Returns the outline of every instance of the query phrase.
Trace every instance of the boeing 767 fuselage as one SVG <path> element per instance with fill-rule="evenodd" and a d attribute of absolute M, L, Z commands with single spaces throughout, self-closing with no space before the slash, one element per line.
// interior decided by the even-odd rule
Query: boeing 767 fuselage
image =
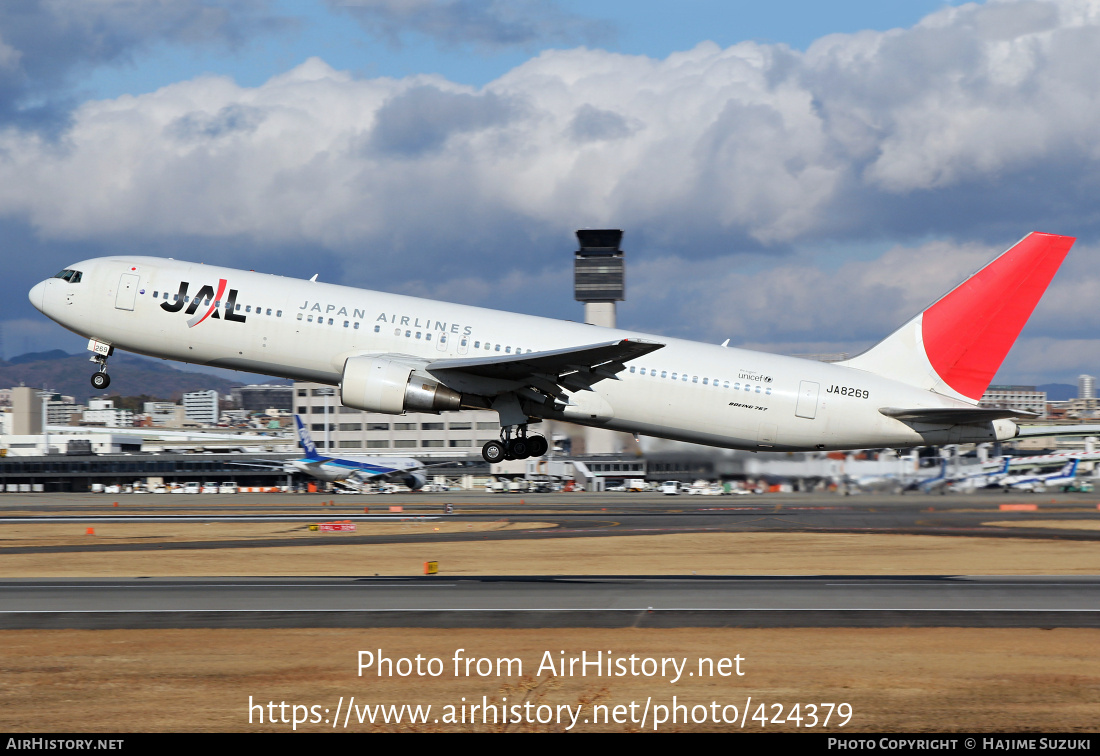
<path fill-rule="evenodd" d="M 34 286 L 29 297 L 36 308 L 71 331 L 86 337 L 99 369 L 91 378 L 97 389 L 108 386 L 107 360 L 115 348 L 156 357 L 335 385 L 345 406 L 382 413 L 490 408 L 499 412 L 502 436 L 482 449 L 487 460 L 536 456 L 547 451 L 545 438 L 527 434 L 527 425 L 540 417 L 728 448 L 787 451 L 895 447 L 1004 440 L 1015 436 L 1014 411 L 978 408 L 977 404 L 1075 239 L 1033 232 L 870 350 L 844 362 L 828 363 L 252 272 L 166 259 L 123 256 L 85 260 Z"/>

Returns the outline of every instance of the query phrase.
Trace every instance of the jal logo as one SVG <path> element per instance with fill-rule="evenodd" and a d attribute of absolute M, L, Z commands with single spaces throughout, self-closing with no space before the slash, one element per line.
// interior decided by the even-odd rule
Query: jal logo
<path fill-rule="evenodd" d="M 186 306 L 186 314 L 193 316 L 187 321 L 188 327 L 194 327 L 208 318 L 221 319 L 218 308 L 226 293 L 227 279 L 219 279 L 217 289 L 209 285 L 203 285 L 189 302 L 187 298 L 189 282 L 181 282 L 179 289 L 172 302 L 164 302 L 159 306 L 167 312 L 178 312 Z M 246 322 L 246 316 L 237 313 L 236 299 L 239 291 L 231 288 L 224 300 L 224 320 L 236 322 Z"/>

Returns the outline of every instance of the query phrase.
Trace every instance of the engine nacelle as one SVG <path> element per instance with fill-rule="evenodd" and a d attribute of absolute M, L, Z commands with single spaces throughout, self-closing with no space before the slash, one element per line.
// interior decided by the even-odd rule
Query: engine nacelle
<path fill-rule="evenodd" d="M 406 486 L 410 489 L 414 491 L 420 490 L 427 483 L 427 477 L 425 473 L 420 471 L 415 471 L 395 480 Z"/>
<path fill-rule="evenodd" d="M 341 402 L 346 406 L 363 410 L 391 414 L 401 414 L 406 411 L 421 411 L 434 412 L 446 410 L 457 410 L 461 408 L 461 394 L 441 384 L 432 377 L 414 372 L 414 368 L 406 363 L 386 358 L 363 356 L 349 358 L 345 363 L 340 389 Z"/>

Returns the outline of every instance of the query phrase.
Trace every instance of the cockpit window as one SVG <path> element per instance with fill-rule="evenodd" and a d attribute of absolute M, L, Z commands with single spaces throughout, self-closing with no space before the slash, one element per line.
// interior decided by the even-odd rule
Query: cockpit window
<path fill-rule="evenodd" d="M 75 270 L 67 269 L 58 273 L 53 277 L 63 279 L 70 283 L 80 283 L 82 276 L 82 272 Z"/>

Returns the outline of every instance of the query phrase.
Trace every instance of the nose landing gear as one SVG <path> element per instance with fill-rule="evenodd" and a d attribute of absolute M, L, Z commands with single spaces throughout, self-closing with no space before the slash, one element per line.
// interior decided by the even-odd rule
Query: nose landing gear
<path fill-rule="evenodd" d="M 540 435 L 527 436 L 527 426 L 524 424 L 515 426 L 505 426 L 501 431 L 501 441 L 488 441 L 483 447 L 482 453 L 485 460 L 490 463 L 495 463 L 505 460 L 523 459 L 541 456 L 547 452 L 549 445 L 545 438 Z"/>
<path fill-rule="evenodd" d="M 96 354 L 90 360 L 99 364 L 99 370 L 91 376 L 90 382 L 94 388 L 100 390 L 106 389 L 110 384 L 110 377 L 107 372 L 107 361 L 108 357 L 106 355 Z"/>

